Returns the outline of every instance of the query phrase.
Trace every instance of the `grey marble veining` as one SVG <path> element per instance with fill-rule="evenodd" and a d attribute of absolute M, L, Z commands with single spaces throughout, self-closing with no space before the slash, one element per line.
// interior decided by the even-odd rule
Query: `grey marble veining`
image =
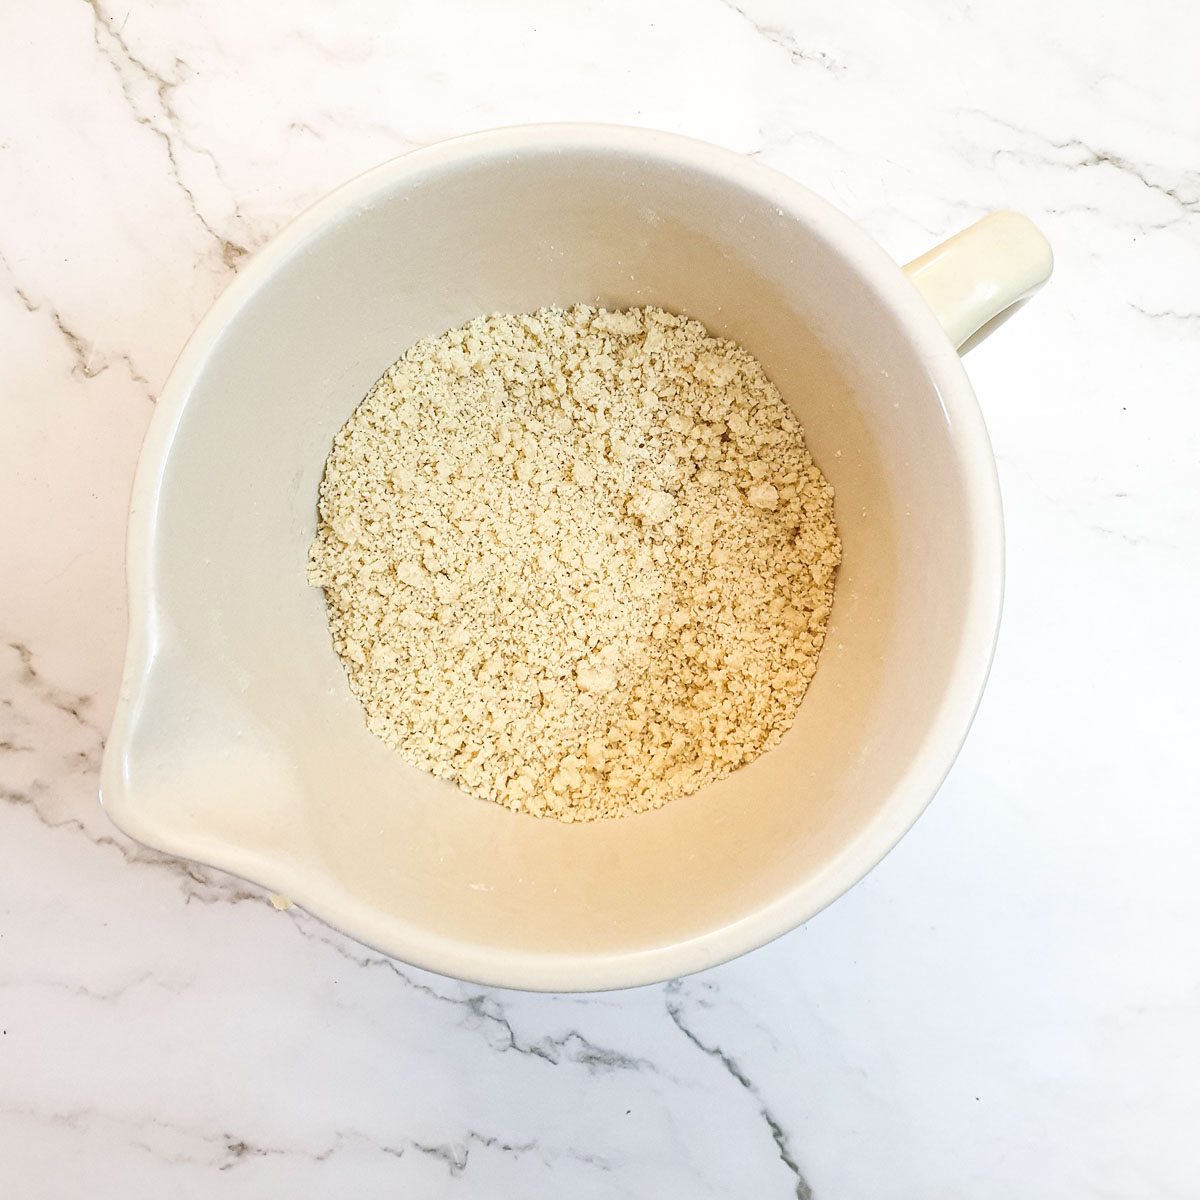
<path fill-rule="evenodd" d="M 0 1022 L 0 1195 L 13 1197 L 328 1196 L 815 1197 L 819 1200 L 1040 1196 L 1193 1198 L 1200 1174 L 1193 1130 L 1200 1111 L 1200 810 L 1194 758 L 1200 593 L 1200 404 L 1200 177 L 1194 71 L 1200 9 L 1172 0 L 1098 10 L 1074 0 L 927 0 L 902 6 L 749 0 L 582 5 L 426 3 L 119 5 L 109 0 L 49 0 L 0 10 Z M 583 119 L 654 125 L 723 143 L 795 176 L 860 221 L 901 262 L 993 207 L 1027 211 L 1054 243 L 1058 269 L 1048 289 L 968 358 L 999 460 L 1009 539 L 1006 617 L 993 678 L 968 744 L 939 797 L 906 840 L 865 882 L 803 929 L 736 963 L 664 986 L 587 997 L 512 994 L 445 980 L 385 959 L 247 884 L 136 846 L 112 829 L 96 802 L 96 771 L 115 700 L 124 640 L 123 535 L 133 464 L 157 392 L 189 330 L 246 259 L 302 207 L 359 170 L 438 137 L 521 121 Z"/>

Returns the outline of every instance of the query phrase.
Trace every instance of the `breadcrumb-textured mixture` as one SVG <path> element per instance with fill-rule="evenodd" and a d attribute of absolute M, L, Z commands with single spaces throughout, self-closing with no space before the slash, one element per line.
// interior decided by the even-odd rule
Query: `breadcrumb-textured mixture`
<path fill-rule="evenodd" d="M 582 307 L 487 317 L 415 345 L 383 375 L 336 436 L 320 489 L 318 534 L 311 548 L 309 582 L 324 588 L 334 643 L 371 730 L 419 767 L 511 809 L 573 821 L 637 813 L 698 790 L 774 746 L 793 722 L 823 642 L 841 550 L 833 519 L 833 492 L 805 449 L 801 428 L 756 360 L 730 341 L 713 339 L 699 323 L 652 308 L 613 312 Z"/>

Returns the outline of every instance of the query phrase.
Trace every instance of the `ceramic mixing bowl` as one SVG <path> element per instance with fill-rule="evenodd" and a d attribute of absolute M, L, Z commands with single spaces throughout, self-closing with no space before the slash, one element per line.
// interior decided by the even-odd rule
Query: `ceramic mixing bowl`
<path fill-rule="evenodd" d="M 563 125 L 501 130 L 427 148 L 363 174 L 302 215 L 247 265 L 190 339 L 162 392 L 138 468 L 129 531 L 130 638 L 121 697 L 103 768 L 102 801 L 120 829 L 156 848 L 222 868 L 276 890 L 355 938 L 412 964 L 475 981 L 530 989 L 585 990 L 634 985 L 696 971 L 758 946 L 806 920 L 866 874 L 914 822 L 945 776 L 967 732 L 987 675 L 1002 602 L 1002 525 L 994 458 L 955 346 L 1049 276 L 1049 247 L 1027 220 L 1009 213 L 992 216 L 902 271 L 856 225 L 800 185 L 739 155 L 675 136 L 623 128 Z M 755 354 L 800 418 L 813 456 L 834 487 L 844 553 L 826 647 L 796 723 L 779 747 L 696 795 L 632 818 L 573 826 L 514 814 L 416 771 L 369 733 L 332 647 L 322 593 L 304 580 L 319 481 L 332 437 L 374 381 L 412 342 L 482 315 L 579 302 L 616 308 L 650 304 L 685 313 Z"/>

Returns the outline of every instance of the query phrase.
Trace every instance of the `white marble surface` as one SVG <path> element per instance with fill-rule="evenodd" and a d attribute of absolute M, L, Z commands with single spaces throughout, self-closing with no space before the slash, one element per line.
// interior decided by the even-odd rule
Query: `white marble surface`
<path fill-rule="evenodd" d="M 1077 0 L 919 0 L 903 5 L 742 0 L 469 3 L 42 0 L 0 5 L 0 1196 L 11 1197 L 805 1197 L 883 1200 L 1194 1197 L 1200 1194 L 1200 798 L 1195 751 L 1200 497 L 1200 108 L 1194 79 L 1200 10 L 1187 0 L 1096 6 Z M 676 984 L 590 998 L 485 992 L 387 962 L 236 881 L 141 850 L 111 829 L 96 802 L 96 767 L 114 703 L 124 635 L 122 538 L 131 472 L 156 393 L 186 333 L 240 263 L 301 207 L 353 173 L 418 144 L 470 129 L 541 119 L 595 119 L 679 129 L 758 156 L 828 196 L 904 260 L 991 207 L 1019 207 L 1042 225 L 1058 252 L 1051 286 L 968 360 L 998 450 L 1010 541 L 1007 611 L 994 677 L 970 740 L 940 796 L 902 845 L 859 887 L 804 928 L 746 959 Z"/>

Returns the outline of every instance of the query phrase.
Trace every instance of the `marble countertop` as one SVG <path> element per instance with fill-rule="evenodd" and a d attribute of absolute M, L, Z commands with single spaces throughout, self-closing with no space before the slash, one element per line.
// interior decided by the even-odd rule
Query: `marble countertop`
<path fill-rule="evenodd" d="M 1182 0 L 1096 8 L 1076 0 L 921 0 L 904 6 L 741 0 L 392 4 L 377 0 L 164 4 L 50 0 L 0 9 L 0 1030 L 0 1195 L 40 1197 L 816 1197 L 820 1200 L 1196 1197 L 1200 1190 L 1200 790 L 1195 753 L 1200 577 L 1200 162 L 1194 61 L 1200 9 Z M 868 879 L 802 929 L 733 964 L 663 986 L 598 996 L 521 995 L 462 985 L 381 958 L 239 881 L 146 851 L 115 832 L 96 803 L 97 765 L 114 705 L 125 634 L 123 535 L 132 470 L 156 394 L 186 334 L 243 261 L 302 207 L 355 172 L 420 144 L 474 128 L 561 118 L 612 121 L 675 129 L 744 151 L 800 179 L 857 219 L 902 261 L 992 208 L 1020 208 L 1043 227 L 1058 254 L 1055 280 L 968 360 L 998 455 L 1010 539 L 1006 615 L 991 685 L 965 749 L 941 793 L 910 835 Z"/>

